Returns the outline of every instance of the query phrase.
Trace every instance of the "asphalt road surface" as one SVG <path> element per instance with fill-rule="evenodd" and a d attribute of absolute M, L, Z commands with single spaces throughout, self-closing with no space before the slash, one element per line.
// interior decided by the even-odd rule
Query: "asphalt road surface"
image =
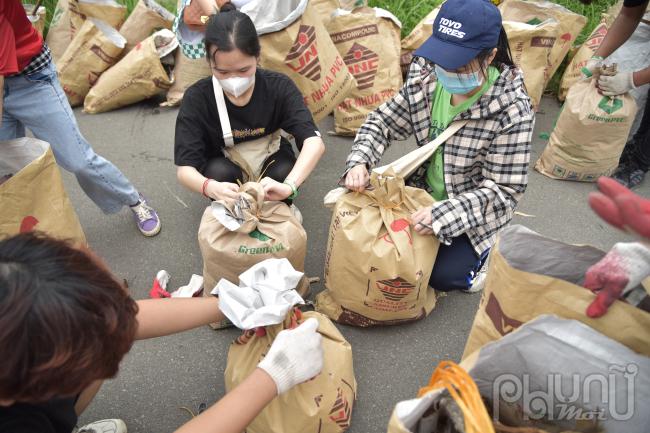
<path fill-rule="evenodd" d="M 157 271 L 165 268 L 171 275 L 171 287 L 187 284 L 193 273 L 201 274 L 202 262 L 197 240 L 197 230 L 201 216 L 207 204 L 204 198 L 181 187 L 176 180 L 173 159 L 173 142 L 177 109 L 159 109 L 153 101 L 147 103 L 100 115 L 88 115 L 75 111 L 82 131 L 98 152 L 116 164 L 158 210 L 163 225 L 162 233 L 149 240 L 139 234 L 128 210 L 109 216 L 103 215 L 83 193 L 73 176 L 64 173 L 66 185 L 90 244 L 108 263 L 118 277 L 127 279 L 134 298 L 145 298 Z M 173 336 L 136 343 L 123 362 L 118 377 L 106 383 L 80 421 L 80 425 L 102 418 L 120 418 L 126 421 L 130 433 L 172 432 L 189 419 L 189 414 L 179 408 L 184 406 L 196 411 L 201 403 L 212 404 L 225 393 L 223 375 L 229 345 L 238 334 L 238 330 L 212 331 L 208 326 Z M 396 402 L 414 397 L 421 386 L 425 385 L 437 362 L 448 359 L 459 361 L 481 294 L 452 293 L 439 299 L 436 308 L 427 319 L 410 325 L 369 329 L 338 326 L 353 347 L 358 391 L 350 433 L 385 432 L 388 420 Z M 538 136 L 550 131 L 559 111 L 559 105 L 554 99 L 545 98 L 536 122 L 529 188 L 518 210 L 530 216 L 517 216 L 513 220 L 545 235 L 575 243 L 586 243 L 606 249 L 625 237 L 599 220 L 587 206 L 587 194 L 595 188 L 590 184 L 556 181 L 543 177 L 532 169 L 532 164 L 544 149 L 545 141 Z M 304 216 L 304 225 L 309 236 L 306 269 L 308 275 L 322 277 L 330 214 L 322 205 L 322 198 L 338 179 L 352 142 L 351 138 L 331 137 L 325 133 L 333 129 L 333 120 L 330 116 L 320 124 L 327 147 L 325 156 L 302 189 L 297 203 Z M 414 148 L 414 140 L 392 144 L 384 160 L 389 161 Z M 643 195 L 650 196 L 650 181 L 638 190 Z M 313 293 L 322 290 L 322 283 L 312 287 Z"/>

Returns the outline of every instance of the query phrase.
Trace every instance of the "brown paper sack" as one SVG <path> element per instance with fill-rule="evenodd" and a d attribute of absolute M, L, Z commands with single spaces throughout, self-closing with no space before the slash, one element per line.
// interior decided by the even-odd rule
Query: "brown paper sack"
<path fill-rule="evenodd" d="M 596 78 L 575 83 L 570 89 L 565 103 L 546 147 L 535 165 L 536 170 L 551 178 L 577 181 L 594 182 L 601 176 L 608 176 L 617 166 L 634 120 L 637 108 L 634 98 L 628 94 L 612 97 L 600 95 L 596 86 Z"/>
<path fill-rule="evenodd" d="M 400 22 L 391 14 L 383 9 L 359 8 L 349 14 L 334 16 L 327 27 L 332 39 L 350 72 L 358 84 L 335 109 L 335 133 L 342 135 L 355 135 L 366 119 L 367 115 L 380 105 L 394 96 L 402 86 L 402 77 L 399 63 L 400 49 Z"/>
<path fill-rule="evenodd" d="M 107 111 L 132 104 L 168 91 L 171 86 L 171 81 L 160 60 L 165 53 L 159 51 L 165 48 L 173 50 L 178 44 L 174 33 L 165 29 L 147 38 L 114 66 L 104 73 L 90 90 L 84 101 L 84 111 L 88 113 L 98 113 Z"/>
<path fill-rule="evenodd" d="M 148 37 L 154 32 L 161 29 L 171 29 L 175 16 L 153 0 L 139 0 L 136 6 L 120 29 L 120 33 L 126 38 L 127 44 L 124 53 L 128 53 L 139 43 Z"/>
<path fill-rule="evenodd" d="M 58 0 L 49 28 L 46 38 L 46 42 L 50 49 L 54 61 L 58 66 L 60 57 L 64 54 L 72 39 L 69 5 L 68 0 Z"/>
<path fill-rule="evenodd" d="M 126 41 L 117 31 L 103 22 L 90 17 L 85 22 L 60 60 L 59 73 L 59 79 L 72 107 L 82 104 L 91 87 L 95 84 L 102 73 L 117 62 L 120 54 L 124 48 Z"/>
<path fill-rule="evenodd" d="M 42 232 L 54 237 L 72 241 L 79 244 L 86 244 L 85 235 L 64 188 L 60 172 L 49 144 L 34 138 L 25 137 L 8 141 L 0 142 L 0 202 L 12 205 L 2 207 L 0 214 L 0 238 L 34 230 Z"/>
<path fill-rule="evenodd" d="M 491 253 L 485 289 L 466 344 L 463 359 L 490 341 L 494 341 L 513 331 L 523 324 L 543 314 L 553 314 L 563 318 L 577 320 L 586 324 L 595 330 L 646 356 L 650 356 L 650 314 L 623 301 L 615 301 L 604 316 L 594 319 L 587 317 L 585 312 L 588 306 L 595 298 L 594 294 L 581 286 L 586 270 L 605 256 L 605 252 L 589 246 L 571 245 L 544 237 L 520 225 L 513 225 L 502 231 Z"/>
<path fill-rule="evenodd" d="M 508 0 L 500 4 L 499 7 L 504 20 L 524 22 L 530 24 L 538 24 L 549 19 L 553 19 L 559 23 L 558 34 L 550 53 L 549 60 L 550 63 L 547 72 L 547 78 L 544 84 L 544 88 L 558 69 L 577 38 L 581 31 L 587 23 L 587 18 L 579 14 L 575 13 L 560 5 L 549 1 L 536 1 Z"/>
<path fill-rule="evenodd" d="M 73 37 L 82 26 L 85 20 L 90 17 L 103 21 L 115 29 L 119 30 L 126 18 L 127 12 L 126 6 L 120 4 L 113 0 L 69 0 L 70 18 L 70 25 Z"/>
<path fill-rule="evenodd" d="M 401 45 L 400 64 L 403 77 L 407 75 L 412 58 L 413 52 L 423 44 L 432 34 L 433 23 L 441 7 L 436 7 L 423 18 L 413 29 L 410 34 L 401 40 Z"/>
<path fill-rule="evenodd" d="M 341 6 L 338 0 L 310 0 L 310 2 L 314 8 L 317 15 L 321 17 L 323 24 L 327 25 L 331 18 L 333 12 Z"/>
<path fill-rule="evenodd" d="M 581 46 L 567 67 L 562 78 L 558 95 L 560 102 L 565 100 L 570 87 L 584 77 L 581 70 L 593 56 L 605 37 L 609 28 L 616 17 L 602 13 L 600 22 L 594 29 L 589 37 Z"/>
<path fill-rule="evenodd" d="M 354 88 L 355 82 L 333 43 L 321 19 L 309 3 L 302 16 L 282 30 L 260 36 L 261 52 L 260 66 L 264 68 L 284 73 L 290 77 L 300 90 L 307 105 L 317 123 L 331 113 L 334 109 Z"/>
<path fill-rule="evenodd" d="M 33 14 L 35 5 L 31 4 L 24 3 L 23 6 L 28 18 L 32 25 L 38 32 L 42 38 L 45 27 L 46 15 L 46 8 L 43 6 L 39 6 L 39 7 L 35 14 Z"/>
<path fill-rule="evenodd" d="M 249 182 L 240 187 L 238 200 L 242 202 L 244 223 L 237 231 L 231 231 L 220 223 L 213 215 L 211 206 L 207 208 L 203 215 L 198 232 L 198 240 L 204 263 L 203 271 L 205 292 L 207 296 L 220 279 L 224 278 L 233 283 L 239 282 L 239 275 L 261 261 L 271 258 L 287 258 L 296 271 L 304 272 L 307 238 L 306 232 L 289 207 L 284 202 L 264 201 L 264 193 L 260 184 Z M 296 289 L 302 296 L 308 288 L 308 279 L 304 278 L 300 288 Z M 231 213 L 235 212 L 235 202 L 226 206 Z"/>
<path fill-rule="evenodd" d="M 292 320 L 298 324 L 311 317 L 319 321 L 318 331 L 322 338 L 322 345 L 324 356 L 324 364 L 322 372 L 310 381 L 300 384 L 272 400 L 246 428 L 246 433 L 302 433 L 306 432 L 333 433 L 343 433 L 350 425 L 357 386 L 354 373 L 352 350 L 350 345 L 327 317 L 315 312 L 291 312 L 283 324 L 265 327 L 265 335 L 259 336 L 253 331 L 247 331 L 232 344 L 229 351 L 225 375 L 225 385 L 228 392 L 244 381 L 257 367 L 280 331 L 291 327 Z"/>
<path fill-rule="evenodd" d="M 547 82 L 550 77 L 549 73 L 551 66 L 550 53 L 559 34 L 559 24 L 553 20 L 548 20 L 535 25 L 512 21 L 503 21 L 503 26 L 507 34 L 514 63 L 523 70 L 525 87 L 534 107 L 538 107 Z"/>
<path fill-rule="evenodd" d="M 360 193 L 351 192 L 341 197 L 335 205 L 330 227 L 325 266 L 325 285 L 327 289 L 317 296 L 317 309 L 337 322 L 361 327 L 398 324 L 421 319 L 431 312 L 436 302 L 435 292 L 427 285 L 436 258 L 439 242 L 432 236 L 421 236 L 409 225 L 410 215 L 418 209 L 432 205 L 435 200 L 424 190 L 405 186 L 402 178 L 396 177 L 391 169 L 382 176 L 373 171 L 371 182 L 373 189 Z"/>
<path fill-rule="evenodd" d="M 180 105 L 184 94 L 188 88 L 201 79 L 211 76 L 211 69 L 206 58 L 193 59 L 189 58 L 183 54 L 180 48 L 176 50 L 174 65 L 172 85 L 167 94 L 167 101 L 160 105 L 171 107 Z"/>

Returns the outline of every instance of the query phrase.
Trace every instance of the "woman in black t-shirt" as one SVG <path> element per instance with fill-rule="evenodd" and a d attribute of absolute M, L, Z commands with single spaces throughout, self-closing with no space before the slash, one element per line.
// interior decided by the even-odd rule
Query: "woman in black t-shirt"
<path fill-rule="evenodd" d="M 286 75 L 258 68 L 257 63 L 260 53 L 260 43 L 253 23 L 248 16 L 236 10 L 231 3 L 221 6 L 221 12 L 211 17 L 206 28 L 205 41 L 208 60 L 214 76 L 199 81 L 186 91 L 177 119 L 175 137 L 175 161 L 178 178 L 181 184 L 214 200 L 232 200 L 238 190 L 237 181 L 255 180 L 261 176 L 267 200 L 279 200 L 294 199 L 297 189 L 307 178 L 324 152 L 324 143 L 299 90 Z M 293 136 L 300 153 L 297 159 L 289 142 L 280 136 L 281 130 Z M 232 132 L 230 142 L 223 118 L 226 113 Z M 225 110 L 219 109 L 217 100 L 223 95 Z"/>

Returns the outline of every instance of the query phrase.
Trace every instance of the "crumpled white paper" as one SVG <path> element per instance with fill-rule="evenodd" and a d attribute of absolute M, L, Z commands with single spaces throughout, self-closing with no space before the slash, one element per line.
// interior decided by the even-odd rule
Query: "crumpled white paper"
<path fill-rule="evenodd" d="M 179 288 L 170 294 L 172 298 L 190 298 L 195 296 L 198 292 L 202 290 L 203 284 L 203 277 L 197 274 L 193 274 L 188 284 Z"/>
<path fill-rule="evenodd" d="M 303 273 L 295 270 L 287 258 L 282 259 L 267 259 L 255 265 L 240 275 L 238 286 L 224 279 L 220 280 L 215 288 L 211 293 L 219 296 L 220 309 L 235 326 L 243 330 L 247 330 L 281 323 L 293 306 L 305 302 L 295 289 L 303 276 Z"/>
<path fill-rule="evenodd" d="M 211 207 L 211 212 L 215 219 L 230 231 L 234 231 L 238 229 L 244 222 L 243 218 L 237 216 L 232 214 L 223 204 L 216 202 L 212 202 Z"/>

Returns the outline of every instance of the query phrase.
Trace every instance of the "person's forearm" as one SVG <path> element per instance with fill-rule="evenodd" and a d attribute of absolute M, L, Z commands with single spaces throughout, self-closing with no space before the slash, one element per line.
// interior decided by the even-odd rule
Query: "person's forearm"
<path fill-rule="evenodd" d="M 182 166 L 177 168 L 177 178 L 180 183 L 188 189 L 195 192 L 202 194 L 203 192 L 202 190 L 206 177 L 201 174 L 196 168 L 189 166 Z"/>
<path fill-rule="evenodd" d="M 277 387 L 272 378 L 263 370 L 257 367 L 246 380 L 207 410 L 178 429 L 175 433 L 241 433 L 247 426 L 277 394 Z"/>
<path fill-rule="evenodd" d="M 302 149 L 298 158 L 293 168 L 286 179 L 290 180 L 299 186 L 307 179 L 326 150 L 324 144 L 320 137 L 310 137 L 304 141 Z"/>
<path fill-rule="evenodd" d="M 645 5 L 632 8 L 623 7 L 623 8 L 608 31 L 606 36 L 598 49 L 596 50 L 595 55 L 606 58 L 610 55 L 626 42 L 634 32 L 643 16 L 645 9 Z"/>
<path fill-rule="evenodd" d="M 197 1 L 201 7 L 202 10 L 206 16 L 209 16 L 215 14 L 219 12 L 219 9 L 215 0 L 191 0 L 193 1 Z"/>
<path fill-rule="evenodd" d="M 650 67 L 648 67 L 635 72 L 634 71 L 633 77 L 634 85 L 637 87 L 650 83 Z"/>
<path fill-rule="evenodd" d="M 154 299 L 149 299 L 137 301 L 139 309 L 137 316 L 138 328 L 135 339 L 145 339 L 174 334 L 214 322 L 225 320 L 225 317 L 219 308 L 219 303 L 217 297 Z"/>

